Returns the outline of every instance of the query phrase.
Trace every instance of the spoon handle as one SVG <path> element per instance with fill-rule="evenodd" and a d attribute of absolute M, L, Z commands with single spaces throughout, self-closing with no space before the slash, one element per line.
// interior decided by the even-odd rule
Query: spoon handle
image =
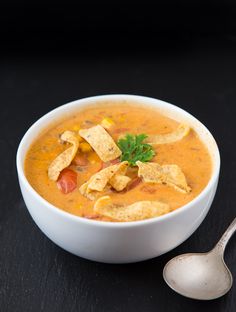
<path fill-rule="evenodd" d="M 227 244 L 229 240 L 236 230 L 236 217 L 231 223 L 220 239 L 219 241 L 214 248 L 215 249 L 221 254 L 223 255 Z"/>

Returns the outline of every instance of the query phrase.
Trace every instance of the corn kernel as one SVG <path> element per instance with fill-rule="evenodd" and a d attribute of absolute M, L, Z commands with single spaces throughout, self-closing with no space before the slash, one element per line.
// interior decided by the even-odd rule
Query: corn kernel
<path fill-rule="evenodd" d="M 100 162 L 100 160 L 96 153 L 94 152 L 90 153 L 89 152 L 88 159 L 91 164 L 93 164 L 99 162 Z"/>
<path fill-rule="evenodd" d="M 83 143 L 80 143 L 79 147 L 82 152 L 86 153 L 91 151 L 92 149 L 90 145 L 86 142 L 81 142 Z"/>
<path fill-rule="evenodd" d="M 84 206 L 82 204 L 78 204 L 76 208 L 79 209 L 80 209 Z"/>
<path fill-rule="evenodd" d="M 80 130 L 80 126 L 76 125 L 73 127 L 73 131 L 79 131 Z"/>
<path fill-rule="evenodd" d="M 127 120 L 126 119 L 124 115 L 121 115 L 117 116 L 117 118 L 119 122 L 123 122 Z"/>
<path fill-rule="evenodd" d="M 107 117 L 102 120 L 101 124 L 105 129 L 109 129 L 114 123 L 114 122 L 111 118 Z"/>

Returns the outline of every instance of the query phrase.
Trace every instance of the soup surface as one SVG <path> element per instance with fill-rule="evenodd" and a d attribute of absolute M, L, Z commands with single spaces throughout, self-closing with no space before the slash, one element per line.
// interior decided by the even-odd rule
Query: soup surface
<path fill-rule="evenodd" d="M 91 219 L 107 221 L 120 221 L 120 220 L 94 210 L 95 201 L 101 197 L 107 194 L 115 207 L 124 207 L 140 201 L 146 201 L 151 202 L 156 201 L 167 204 L 170 212 L 186 204 L 198 195 L 209 181 L 211 174 L 211 159 L 207 150 L 195 131 L 191 129 L 188 134 L 176 142 L 151 145 L 155 154 L 148 162 L 157 163 L 161 166 L 171 164 L 177 165 L 185 176 L 188 186 L 191 191 L 187 192 L 180 191 L 170 183 L 147 183 L 143 177 L 138 175 L 139 168 L 135 165 L 129 166 L 125 175 L 130 178 L 126 187 L 119 191 L 107 186 L 103 191 L 96 193 L 96 198 L 92 200 L 81 193 L 80 187 L 90 179 L 93 175 L 110 166 L 119 163 L 120 156 L 114 160 L 106 162 L 102 160 L 86 140 L 79 136 L 79 130 L 88 129 L 100 124 L 105 127 L 106 132 L 111 136 L 117 145 L 120 138 L 124 138 L 127 133 L 134 135 L 142 134 L 151 135 L 167 134 L 175 131 L 180 126 L 178 122 L 163 115 L 153 108 L 130 103 L 118 103 L 107 102 L 95 105 L 82 110 L 65 120 L 60 121 L 42 133 L 30 147 L 25 160 L 25 174 L 32 187 L 46 200 L 59 208 L 72 214 Z M 69 169 L 75 173 L 76 185 L 72 191 L 62 190 L 63 185 L 49 178 L 48 169 L 51 163 L 64 151 L 70 147 L 70 143 L 63 143 L 60 139 L 60 135 L 67 130 L 73 131 L 79 137 L 80 145 L 76 155 L 70 165 L 65 170 Z"/>

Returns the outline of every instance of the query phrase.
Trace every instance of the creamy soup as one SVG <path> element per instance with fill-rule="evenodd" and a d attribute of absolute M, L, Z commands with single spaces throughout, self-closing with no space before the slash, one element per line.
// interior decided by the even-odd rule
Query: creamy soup
<path fill-rule="evenodd" d="M 32 187 L 46 200 L 57 207 L 72 214 L 86 218 L 107 221 L 134 221 L 130 219 L 116 218 L 116 211 L 113 215 L 94 209 L 96 203 L 102 196 L 109 196 L 109 204 L 106 209 L 129 207 L 128 213 L 125 209 L 123 214 L 132 213 L 133 203 L 142 202 L 138 214 L 143 213 L 144 217 L 135 217 L 134 220 L 145 219 L 145 206 L 149 210 L 153 202 L 165 205 L 159 214 L 149 215 L 153 217 L 177 209 L 194 199 L 205 187 L 210 179 L 212 167 L 210 156 L 207 149 L 201 141 L 195 131 L 191 129 L 180 138 L 176 133 L 176 140 L 168 139 L 168 135 L 176 132 L 179 126 L 178 122 L 159 113 L 156 109 L 134 104 L 120 103 L 119 105 L 108 102 L 79 110 L 69 118 L 55 124 L 40 135 L 30 147 L 25 160 L 25 174 Z M 68 165 L 52 178 L 49 174 L 49 168 L 58 156 L 72 146 L 71 141 L 63 141 L 61 136 L 65 131 L 70 131 L 78 139 L 79 145 L 73 158 Z M 114 188 L 114 176 L 106 176 L 105 187 L 101 190 L 88 189 L 86 182 L 91 181 L 92 177 L 103 170 L 110 167 L 119 165 L 123 161 L 126 166 L 125 170 L 117 172 L 116 178 L 119 185 Z M 142 156 L 142 150 L 136 149 L 137 155 L 130 155 L 130 157 L 136 157 L 133 164 L 126 160 L 127 153 L 122 148 L 121 140 L 127 140 L 127 133 L 135 139 L 135 135 L 146 134 L 147 138 L 143 140 L 142 144 L 148 144 Z M 114 141 L 115 149 L 114 159 L 104 162 L 105 157 L 110 157 L 106 152 L 108 135 Z M 80 131 L 84 129 L 90 129 L 99 130 L 97 135 L 92 133 L 86 136 L 86 131 Z M 156 144 L 150 140 L 155 136 L 162 141 Z M 148 170 L 147 164 L 153 165 L 153 170 Z M 98 133 L 104 129 L 105 133 L 104 137 Z M 52 170 L 64 165 L 59 163 Z M 177 169 L 179 170 L 177 175 L 171 171 Z M 99 124 L 103 129 L 96 128 Z M 82 192 L 82 185 L 86 186 Z M 134 162 L 138 160 L 139 166 Z M 178 184 L 184 182 L 184 186 Z M 98 142 L 102 138 L 103 142 Z"/>

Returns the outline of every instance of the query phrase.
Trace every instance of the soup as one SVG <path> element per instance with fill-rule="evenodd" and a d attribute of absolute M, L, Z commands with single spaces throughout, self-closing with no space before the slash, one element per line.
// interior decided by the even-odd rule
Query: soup
<path fill-rule="evenodd" d="M 132 103 L 114 103 L 110 101 L 82 109 L 67 119 L 59 121 L 43 132 L 30 147 L 25 160 L 25 174 L 32 187 L 46 200 L 57 207 L 72 214 L 90 219 L 115 222 L 120 221 L 133 221 L 156 217 L 174 210 L 186 204 L 196 197 L 205 187 L 210 179 L 212 167 L 210 155 L 196 132 L 187 125 L 180 124 L 175 120 L 169 118 L 153 108 Z"/>

